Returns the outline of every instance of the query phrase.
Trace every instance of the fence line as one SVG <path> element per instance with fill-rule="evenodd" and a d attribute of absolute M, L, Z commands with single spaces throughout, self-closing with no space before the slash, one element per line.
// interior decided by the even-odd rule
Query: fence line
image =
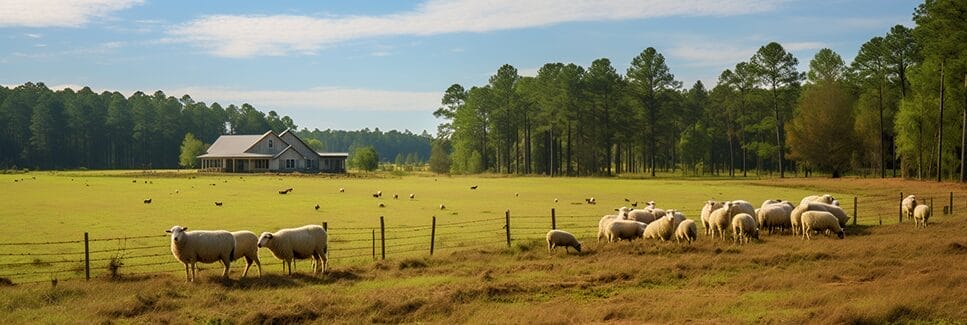
<path fill-rule="evenodd" d="M 393 221 L 392 216 L 383 219 L 382 227 L 378 224 L 367 227 L 328 227 L 330 262 L 380 259 L 385 257 L 430 256 L 434 251 L 509 246 L 515 240 L 541 240 L 548 229 L 561 229 L 571 231 L 580 236 L 594 236 L 601 216 L 612 213 L 611 208 L 604 208 L 601 214 L 571 215 L 551 209 L 547 215 L 514 215 L 507 211 L 501 216 L 486 217 L 469 220 L 446 217 L 428 217 L 425 224 L 413 223 L 398 225 L 386 224 Z M 0 276 L 17 279 L 17 283 L 43 282 L 59 276 L 67 280 L 109 274 L 107 262 L 120 261 L 121 274 L 146 274 L 178 271 L 184 269 L 171 256 L 168 239 L 162 243 L 154 240 L 168 237 L 168 235 L 143 235 L 108 238 L 94 238 L 82 240 L 0 243 L 0 247 L 6 247 L 7 252 L 0 253 L 0 265 L 7 273 Z M 896 194 L 867 197 L 840 196 L 841 206 L 853 218 L 853 224 L 873 225 L 882 224 L 883 219 L 904 223 L 909 221 L 896 217 L 903 195 Z M 955 205 L 967 204 L 962 195 L 951 192 L 935 193 L 917 193 L 918 201 L 929 204 L 939 213 L 952 214 Z M 702 209 L 675 209 L 696 220 Z M 280 265 L 274 259 L 262 265 Z M 23 252 L 10 252 L 12 247 L 19 247 Z M 106 248 L 114 242 L 118 247 Z M 180 266 L 176 268 L 162 267 L 167 265 Z"/>

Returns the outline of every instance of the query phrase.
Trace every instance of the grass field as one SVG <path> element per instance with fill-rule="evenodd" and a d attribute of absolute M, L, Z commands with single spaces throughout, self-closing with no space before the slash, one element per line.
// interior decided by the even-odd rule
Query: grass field
<path fill-rule="evenodd" d="M 253 175 L 213 175 L 169 172 L 149 173 L 122 171 L 0 174 L 0 226 L 10 230 L 0 242 L 0 275 L 64 266 L 70 271 L 9 276 L 15 282 L 42 282 L 0 288 L 0 317 L 15 322 L 200 322 L 226 320 L 241 323 L 268 321 L 367 322 L 509 322 L 544 323 L 614 321 L 684 322 L 692 319 L 725 322 L 873 322 L 919 320 L 964 321 L 967 316 L 965 191 L 961 185 L 898 180 L 831 179 L 656 179 L 386 176 L 344 177 Z M 849 228 L 846 241 L 821 238 L 807 243 L 790 236 L 765 236 L 761 242 L 741 247 L 702 238 L 690 248 L 656 241 L 597 245 L 592 238 L 599 217 L 617 207 L 654 199 L 660 207 L 680 209 L 694 220 L 706 199 L 746 199 L 755 205 L 767 198 L 797 199 L 814 193 L 833 193 L 852 216 L 852 197 L 858 197 L 859 226 Z M 167 250 L 164 231 L 176 223 L 196 229 L 247 229 L 256 232 L 327 221 L 331 237 L 331 272 L 321 278 L 279 276 L 280 266 L 264 251 L 265 278 L 223 281 L 211 278 L 198 284 L 185 284 L 182 270 Z M 107 279 L 104 259 L 93 264 L 94 281 L 67 280 L 51 288 L 50 278 L 69 279 L 80 277 L 74 257 L 85 231 L 93 238 L 147 237 L 93 242 L 91 249 L 108 255 L 126 248 L 120 279 Z M 915 231 L 910 224 L 895 225 L 900 191 L 935 198 L 935 224 L 927 231 Z M 576 233 L 590 248 L 582 254 L 547 254 L 541 237 L 549 227 L 551 207 L 556 210 L 558 227 Z M 388 260 L 375 262 L 369 257 L 372 229 L 379 227 L 379 215 L 386 219 Z M 432 216 L 438 217 L 437 254 L 428 257 L 428 227 Z M 504 211 L 510 209 L 513 246 L 507 249 L 502 227 Z M 955 216 L 941 215 L 949 192 L 955 192 Z M 35 245 L 5 245 L 1 244 L 71 241 L 67 244 Z M 597 205 L 583 204 L 584 197 L 596 197 Z M 219 271 L 210 269 L 201 274 L 214 277 Z M 294 188 L 290 195 L 277 194 L 284 188 Z M 384 192 L 381 199 L 371 197 L 376 190 Z M 305 261 L 296 270 L 309 270 Z"/>

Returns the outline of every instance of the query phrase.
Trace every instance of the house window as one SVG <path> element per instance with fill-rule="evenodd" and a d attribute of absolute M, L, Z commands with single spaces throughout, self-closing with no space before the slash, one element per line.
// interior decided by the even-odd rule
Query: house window
<path fill-rule="evenodd" d="M 274 144 L 273 139 L 268 139 L 268 148 L 273 148 Z"/>
<path fill-rule="evenodd" d="M 266 160 L 256 160 L 255 163 L 255 168 L 258 169 L 267 169 L 268 167 L 268 161 Z"/>
<path fill-rule="evenodd" d="M 295 169 L 296 165 L 296 160 L 294 159 L 286 159 L 285 162 L 285 168 L 288 169 Z"/>
<path fill-rule="evenodd" d="M 307 169 L 311 169 L 313 168 L 312 164 L 312 160 L 306 159 L 305 162 L 305 168 Z"/>

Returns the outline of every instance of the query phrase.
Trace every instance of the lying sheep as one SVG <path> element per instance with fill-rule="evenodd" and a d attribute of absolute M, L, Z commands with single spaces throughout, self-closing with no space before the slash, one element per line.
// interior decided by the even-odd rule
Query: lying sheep
<path fill-rule="evenodd" d="M 745 213 L 741 213 L 732 218 L 732 223 L 733 239 L 736 244 L 749 243 L 752 238 L 759 240 L 759 231 L 755 219 L 750 215 Z"/>
<path fill-rule="evenodd" d="M 565 231 L 559 230 L 551 230 L 546 234 L 546 238 L 548 245 L 548 253 L 552 252 L 552 249 L 558 247 L 565 247 L 566 254 L 568 252 L 568 248 L 571 247 L 575 248 L 577 252 L 581 252 L 582 244 L 570 233 Z"/>
<path fill-rule="evenodd" d="M 286 266 L 288 266 L 288 274 L 291 275 L 292 271 L 292 261 L 295 259 L 301 259 L 312 258 L 313 274 L 319 274 L 321 266 L 321 273 L 325 273 L 328 261 L 328 248 L 327 233 L 323 227 L 316 225 L 308 225 L 304 227 L 284 229 L 279 230 L 274 233 L 266 232 L 262 233 L 258 241 L 258 247 L 265 247 L 269 249 L 275 257 L 283 261 L 283 272 L 286 272 Z"/>
<path fill-rule="evenodd" d="M 914 216 L 914 209 L 918 206 L 918 202 L 915 195 L 910 195 L 902 200 L 901 205 L 902 212 L 908 219 L 912 219 Z"/>
<path fill-rule="evenodd" d="M 916 223 L 916 227 L 921 228 L 919 227 L 926 228 L 928 220 L 930 216 L 931 211 L 929 206 L 921 204 L 922 205 L 917 205 L 914 209 L 913 217 Z"/>
<path fill-rule="evenodd" d="M 185 265 L 187 281 L 194 282 L 196 272 L 196 263 L 212 263 L 220 261 L 225 265 L 222 277 L 227 278 L 229 274 L 230 264 L 235 254 L 235 239 L 231 233 L 223 230 L 211 231 L 193 231 L 189 232 L 187 227 L 176 226 L 165 232 L 172 234 L 170 247 L 174 257 Z"/>
<path fill-rule="evenodd" d="M 839 220 L 831 213 L 826 211 L 807 211 L 802 213 L 801 219 L 802 227 L 802 239 L 811 239 L 811 233 L 814 231 L 820 232 L 829 231 L 837 234 L 837 236 L 842 240 L 845 236 L 845 232 L 839 224 Z"/>
<path fill-rule="evenodd" d="M 730 212 L 732 209 L 731 202 L 725 202 L 722 208 L 712 211 L 709 217 L 709 234 L 713 239 L 717 231 L 723 240 L 725 240 L 725 230 L 729 228 L 731 221 L 731 216 Z"/>
<path fill-rule="evenodd" d="M 790 229 L 791 227 L 790 215 L 794 209 L 791 202 L 786 201 L 765 205 L 756 211 L 756 220 L 761 229 L 767 229 L 770 235 L 775 231 L 781 232 L 786 229 Z"/>
<path fill-rule="evenodd" d="M 705 204 L 702 209 L 701 214 L 701 220 L 705 229 L 705 235 L 710 235 L 711 230 L 709 221 L 709 217 L 712 212 L 723 207 L 725 202 L 717 202 L 712 200 L 708 200 Z"/>
<path fill-rule="evenodd" d="M 697 231 L 695 221 L 687 219 L 678 224 L 675 234 L 676 242 L 680 243 L 681 240 L 686 240 L 689 244 L 697 239 Z"/>
<path fill-rule="evenodd" d="M 241 277 L 245 278 L 253 262 L 257 265 L 260 278 L 262 275 L 262 270 L 258 252 L 258 238 L 252 231 L 236 231 L 231 233 L 235 241 L 235 251 L 232 257 L 232 261 L 238 260 L 240 258 L 245 257 L 246 265 Z"/>
<path fill-rule="evenodd" d="M 609 242 L 615 242 L 621 240 L 633 240 L 638 238 L 642 238 L 645 230 L 646 224 L 640 222 L 628 220 L 614 220 L 608 225 L 607 232 Z"/>
<path fill-rule="evenodd" d="M 674 213 L 670 213 L 647 225 L 643 235 L 645 239 L 658 239 L 662 241 L 670 240 L 674 234 L 676 230 L 675 226 Z"/>

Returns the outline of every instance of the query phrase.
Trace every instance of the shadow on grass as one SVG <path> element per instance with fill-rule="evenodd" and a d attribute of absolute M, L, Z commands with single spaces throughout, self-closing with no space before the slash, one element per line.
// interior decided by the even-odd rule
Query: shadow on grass
<path fill-rule="evenodd" d="M 851 225 L 847 225 L 845 230 L 847 238 L 850 236 L 867 236 L 871 234 L 871 230 L 877 226 L 867 225 Z"/>
<path fill-rule="evenodd" d="M 240 279 L 236 279 L 217 277 L 219 276 L 206 278 L 207 283 L 217 284 L 225 288 L 241 290 L 262 289 L 288 288 L 312 285 L 324 285 L 331 284 L 342 281 L 358 281 L 364 278 L 359 275 L 360 271 L 355 269 L 348 269 L 346 270 L 329 270 L 325 273 L 318 276 L 314 276 L 310 274 L 296 273 L 290 275 L 268 274 L 258 277 L 249 277 Z"/>

